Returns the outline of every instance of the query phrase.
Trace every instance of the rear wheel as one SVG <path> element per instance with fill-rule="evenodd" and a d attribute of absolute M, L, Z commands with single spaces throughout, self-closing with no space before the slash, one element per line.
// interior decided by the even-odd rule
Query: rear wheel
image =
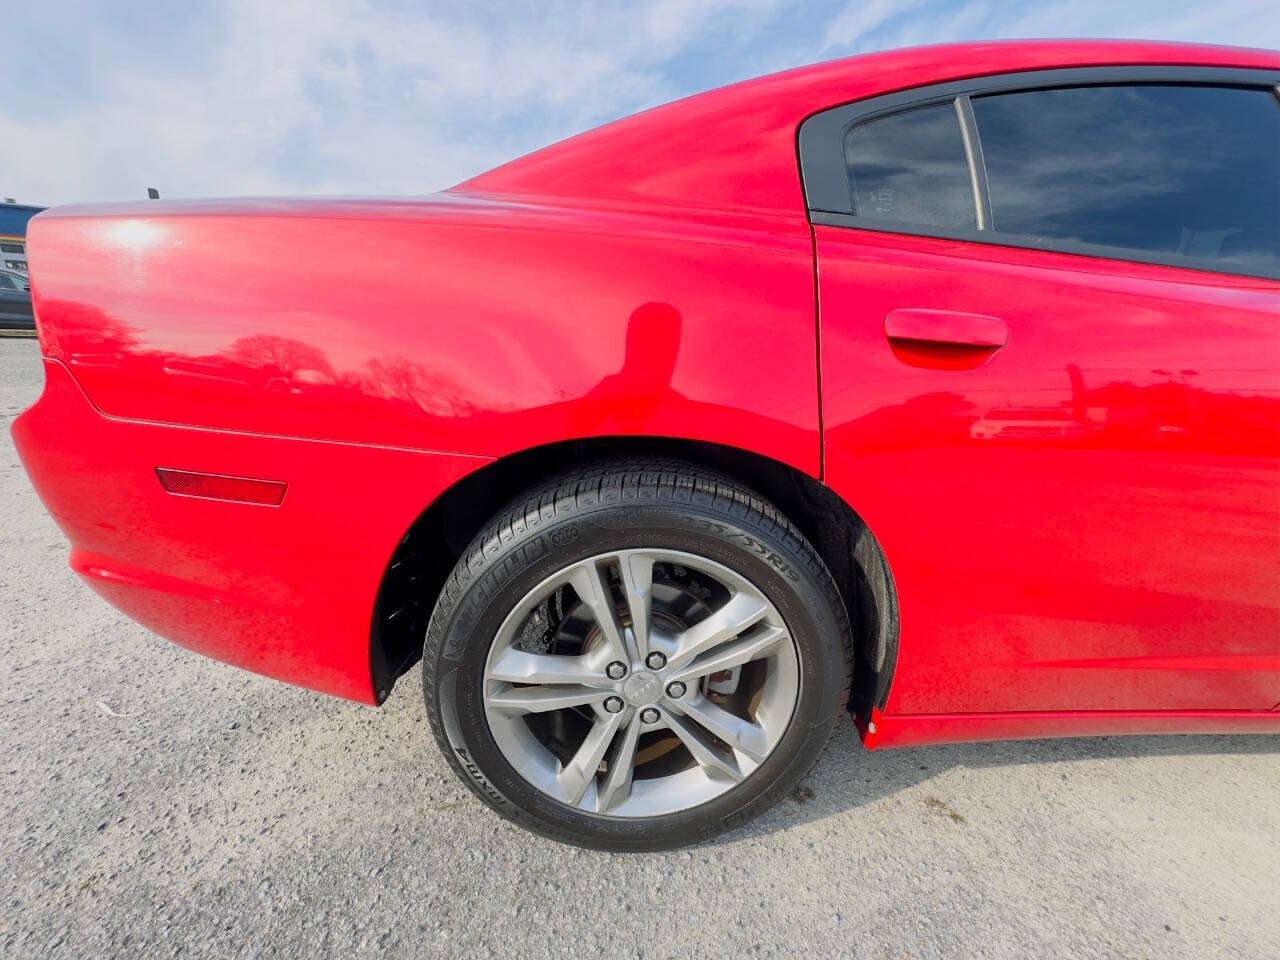
<path fill-rule="evenodd" d="M 831 577 L 811 546 L 771 505 L 726 477 L 680 463 L 624 460 L 586 469 L 532 491 L 483 530 L 458 563 L 433 612 L 424 653 L 424 690 L 436 738 L 466 783 L 503 815 L 531 829 L 574 844 L 613 849 L 655 849 L 701 839 L 750 819 L 789 791 L 817 757 L 849 695 L 848 620 Z"/>

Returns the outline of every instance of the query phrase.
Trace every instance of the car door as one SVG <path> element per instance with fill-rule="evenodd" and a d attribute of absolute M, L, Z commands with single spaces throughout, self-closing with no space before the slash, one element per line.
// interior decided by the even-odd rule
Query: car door
<path fill-rule="evenodd" d="M 801 127 L 801 157 L 817 255 L 826 480 L 864 519 L 885 550 L 899 596 L 901 638 L 885 712 L 905 714 L 1022 711 L 1266 710 L 1280 704 L 1280 104 L 1269 72 L 1147 68 L 1037 72 L 912 91 L 819 113 Z"/>

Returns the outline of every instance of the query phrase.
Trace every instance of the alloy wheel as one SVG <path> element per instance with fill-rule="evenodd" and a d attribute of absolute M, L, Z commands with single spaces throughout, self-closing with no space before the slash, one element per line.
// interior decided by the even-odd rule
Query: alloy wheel
<path fill-rule="evenodd" d="M 685 552 L 637 548 L 601 554 L 573 563 L 544 580 L 516 604 L 494 637 L 484 670 L 484 709 L 489 728 L 503 756 L 521 776 L 546 795 L 581 811 L 613 817 L 645 817 L 674 813 L 707 802 L 747 779 L 777 746 L 793 714 L 802 682 L 794 640 L 774 605 L 748 580 L 717 562 Z"/>

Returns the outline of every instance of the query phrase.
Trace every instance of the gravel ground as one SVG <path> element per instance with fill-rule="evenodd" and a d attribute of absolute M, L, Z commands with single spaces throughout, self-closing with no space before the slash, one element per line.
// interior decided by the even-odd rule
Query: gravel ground
<path fill-rule="evenodd" d="M 481 806 L 453 777 L 428 737 L 416 671 L 379 711 L 316 695 L 232 669 L 171 646 L 111 610 L 66 569 L 66 544 L 27 484 L 6 429 L 0 445 L 0 898 L 0 953 L 7 957 L 316 956 L 476 956 L 996 958 L 1055 957 L 1280 958 L 1280 737 L 1119 738 L 953 746 L 867 753 L 846 727 L 793 797 L 747 828 L 707 845 L 668 854 L 608 855 L 567 848 L 519 831 Z M 0 412 L 6 424 L 38 395 L 41 377 L 35 341 L 0 340 Z"/>

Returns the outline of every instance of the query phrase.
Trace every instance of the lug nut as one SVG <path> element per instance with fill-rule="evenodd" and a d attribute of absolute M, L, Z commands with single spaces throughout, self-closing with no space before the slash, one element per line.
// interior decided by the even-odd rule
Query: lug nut
<path fill-rule="evenodd" d="M 609 678 L 615 680 L 623 678 L 627 672 L 627 668 L 625 664 L 620 661 L 612 661 L 606 668 L 606 673 Z"/>
<path fill-rule="evenodd" d="M 647 724 L 652 724 L 657 722 L 660 716 L 659 711 L 651 707 L 644 709 L 641 713 L 641 720 Z"/>
<path fill-rule="evenodd" d="M 603 705 L 606 711 L 612 713 L 617 713 L 623 710 L 624 702 L 619 696 L 610 696 L 604 700 Z"/>
<path fill-rule="evenodd" d="M 686 685 L 680 681 L 674 681 L 668 685 L 667 690 L 668 695 L 673 698 L 679 698 L 685 695 L 686 689 Z"/>
<path fill-rule="evenodd" d="M 653 670 L 661 670 L 666 664 L 666 657 L 661 653 L 656 651 L 649 654 L 645 661 L 646 665 Z"/>

